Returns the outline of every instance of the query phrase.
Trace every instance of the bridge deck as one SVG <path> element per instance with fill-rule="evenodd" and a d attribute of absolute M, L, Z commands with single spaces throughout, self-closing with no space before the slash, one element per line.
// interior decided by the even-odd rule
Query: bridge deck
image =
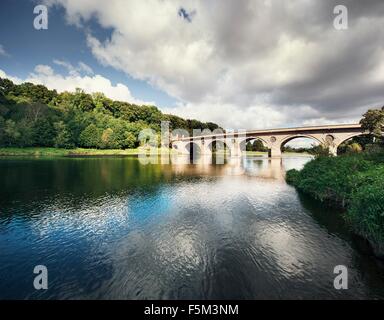
<path fill-rule="evenodd" d="M 172 141 L 184 141 L 198 139 L 203 138 L 222 138 L 236 136 L 251 136 L 276 134 L 293 133 L 315 132 L 322 131 L 334 131 L 353 130 L 357 131 L 361 129 L 361 124 L 338 124 L 336 125 L 329 125 L 315 126 L 299 127 L 283 128 L 273 129 L 251 130 L 237 131 L 198 136 L 186 137 L 176 139 L 172 139 Z"/>

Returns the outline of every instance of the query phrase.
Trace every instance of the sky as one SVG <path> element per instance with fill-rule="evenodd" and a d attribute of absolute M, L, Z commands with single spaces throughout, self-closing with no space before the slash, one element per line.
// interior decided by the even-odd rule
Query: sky
<path fill-rule="evenodd" d="M 215 122 L 227 129 L 256 129 L 357 122 L 366 109 L 384 106 L 384 0 L 290 0 L 184 0 L 1 0 L 0 5 L 0 77 L 7 77 L 18 83 L 24 81 L 43 84 L 58 91 L 73 90 L 78 86 L 88 92 L 104 92 L 109 98 L 142 104 L 154 104 L 163 111 L 184 117 Z M 37 15 L 32 11 L 39 3 L 48 7 L 48 30 L 36 30 L 32 24 Z M 348 28 L 340 31 L 334 27 L 334 7 L 342 3 L 348 10 Z"/>

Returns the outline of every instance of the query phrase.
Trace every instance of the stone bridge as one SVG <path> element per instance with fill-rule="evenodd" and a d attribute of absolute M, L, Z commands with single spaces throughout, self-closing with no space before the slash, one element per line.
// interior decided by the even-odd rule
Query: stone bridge
<path fill-rule="evenodd" d="M 331 154 L 336 155 L 338 146 L 345 141 L 353 137 L 365 134 L 361 128 L 360 124 L 341 124 L 339 125 L 327 125 L 277 129 L 255 130 L 219 133 L 214 132 L 209 134 L 203 134 L 191 137 L 185 136 L 175 136 L 171 138 L 171 142 L 172 148 L 177 150 L 181 154 L 199 153 L 203 155 L 207 155 L 211 154 L 214 146 L 219 150 L 230 149 L 230 156 L 240 156 L 245 149 L 247 142 L 256 139 L 260 140 L 269 151 L 269 157 L 281 157 L 281 147 L 291 140 L 297 138 L 310 138 L 329 148 Z"/>

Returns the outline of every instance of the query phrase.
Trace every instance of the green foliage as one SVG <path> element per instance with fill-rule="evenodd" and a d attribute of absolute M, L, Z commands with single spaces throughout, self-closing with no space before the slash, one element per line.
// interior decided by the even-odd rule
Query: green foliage
<path fill-rule="evenodd" d="M 5 126 L 5 121 L 3 117 L 1 115 L 0 117 L 0 145 L 4 145 L 5 143 L 5 130 L 4 132 Z"/>
<path fill-rule="evenodd" d="M 338 148 L 338 154 L 340 155 L 345 153 L 358 152 L 364 151 L 370 148 L 374 144 L 377 139 L 372 135 L 370 135 L 366 134 L 368 135 L 363 135 L 354 137 L 342 143 Z"/>
<path fill-rule="evenodd" d="M 286 172 L 286 182 L 291 185 L 295 185 L 294 186 L 298 184 L 298 178 L 299 180 L 300 173 L 299 171 L 295 169 L 292 169 Z"/>
<path fill-rule="evenodd" d="M 17 125 L 13 120 L 9 119 L 10 120 L 5 121 L 4 131 L 4 135 L 5 145 L 11 146 L 13 145 L 17 146 L 19 143 L 21 136 L 21 134 Z"/>
<path fill-rule="evenodd" d="M 170 130 L 178 128 L 188 130 L 209 128 L 213 130 L 219 127 L 213 123 L 205 123 L 195 120 L 186 120 L 173 115 L 166 115 L 154 106 L 141 106 L 119 101 L 113 101 L 101 93 L 88 94 L 79 88 L 74 92 L 64 92 L 59 94 L 54 90 L 50 90 L 43 86 L 30 83 L 24 83 L 16 86 L 11 80 L 0 78 L 0 147 L 26 147 L 35 146 L 73 148 L 78 146 L 90 148 L 106 149 L 121 148 L 133 148 L 138 146 L 137 139 L 140 131 L 148 127 L 159 133 L 161 121 L 170 121 Z"/>
<path fill-rule="evenodd" d="M 14 87 L 15 86 L 11 80 L 7 79 L 0 78 L 0 93 L 4 95 L 9 94 L 7 93 L 11 92 Z"/>
<path fill-rule="evenodd" d="M 74 148 L 75 144 L 73 142 L 71 134 L 66 125 L 63 121 L 59 121 L 54 123 L 54 127 L 56 132 L 56 136 L 54 139 L 54 146 L 57 148 L 62 148 L 69 149 Z"/>
<path fill-rule="evenodd" d="M 356 143 L 352 143 L 347 146 L 347 153 L 361 153 L 363 150 L 362 146 L 360 144 Z"/>
<path fill-rule="evenodd" d="M 384 165 L 374 170 L 369 171 L 359 178 L 365 183 L 360 183 L 360 186 L 354 192 L 351 198 L 351 202 L 346 217 L 357 233 L 358 233 L 369 239 L 376 244 L 384 243 Z"/>
<path fill-rule="evenodd" d="M 49 119 L 41 118 L 34 122 L 33 127 L 33 136 L 34 146 L 42 146 L 47 147 L 52 146 L 55 138 L 56 133 L 53 124 L 53 122 L 48 120 Z"/>
<path fill-rule="evenodd" d="M 258 140 L 254 140 L 252 144 L 250 141 L 246 144 L 246 151 L 263 152 L 269 151 L 268 150 L 268 148 L 263 145 L 262 141 Z"/>
<path fill-rule="evenodd" d="M 115 139 L 114 138 L 114 133 L 112 129 L 110 128 L 108 128 L 104 130 L 101 136 L 101 142 L 100 147 L 103 149 L 113 149 L 117 148 L 117 143 Z"/>
<path fill-rule="evenodd" d="M 382 134 L 382 127 L 384 127 L 384 107 L 380 108 L 382 109 L 371 109 L 366 112 L 360 122 L 362 126 L 362 128 L 368 131 L 375 136 L 381 138 Z"/>
<path fill-rule="evenodd" d="M 79 143 L 81 147 L 94 147 L 98 148 L 102 145 L 101 140 L 102 131 L 94 124 L 89 124 L 81 133 L 79 139 Z"/>
<path fill-rule="evenodd" d="M 133 133 L 131 132 L 126 132 L 125 137 L 123 148 L 134 148 L 137 144 L 137 140 Z"/>
<path fill-rule="evenodd" d="M 293 170 L 288 171 L 286 175 L 287 182 L 291 184 L 301 191 L 323 202 L 333 205 L 345 208 L 346 210 L 344 217 L 356 232 L 368 239 L 374 244 L 384 245 L 384 150 L 378 152 L 362 153 L 352 153 L 337 157 L 320 157 L 307 163 L 301 171 Z"/>
<path fill-rule="evenodd" d="M 322 145 L 315 145 L 317 146 L 313 146 L 310 150 L 309 148 L 308 152 L 313 155 L 317 158 L 324 157 L 330 157 L 330 152 L 329 147 Z"/>

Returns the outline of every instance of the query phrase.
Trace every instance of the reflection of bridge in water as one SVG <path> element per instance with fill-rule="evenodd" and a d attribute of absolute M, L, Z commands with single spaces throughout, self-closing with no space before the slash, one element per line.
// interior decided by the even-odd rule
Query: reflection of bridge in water
<path fill-rule="evenodd" d="M 283 180 L 285 175 L 286 170 L 293 168 L 297 168 L 304 164 L 312 158 L 311 156 L 289 156 L 277 158 L 269 158 L 265 156 L 230 157 L 226 157 L 224 163 L 220 165 L 215 165 L 216 163 L 210 156 L 195 157 L 192 164 L 189 155 L 171 155 L 170 162 L 172 165 L 172 171 L 178 174 L 193 175 L 225 176 L 232 175 L 241 175 L 246 174 L 250 176 L 256 176 L 262 178 Z"/>
<path fill-rule="evenodd" d="M 291 140 L 297 138 L 310 138 L 329 148 L 331 154 L 337 155 L 337 147 L 345 141 L 357 136 L 365 134 L 362 130 L 360 124 L 342 124 L 340 125 L 328 125 L 292 128 L 278 129 L 258 130 L 218 133 L 214 133 L 204 134 L 204 130 L 201 135 L 192 137 L 184 136 L 176 136 L 171 139 L 172 148 L 176 150 L 181 154 L 187 155 L 193 153 L 198 153 L 204 156 L 212 157 L 213 149 L 224 151 L 229 150 L 231 156 L 236 157 L 241 156 L 242 152 L 245 151 L 246 143 L 251 140 L 260 140 L 269 151 L 269 157 L 281 157 L 281 147 Z"/>

